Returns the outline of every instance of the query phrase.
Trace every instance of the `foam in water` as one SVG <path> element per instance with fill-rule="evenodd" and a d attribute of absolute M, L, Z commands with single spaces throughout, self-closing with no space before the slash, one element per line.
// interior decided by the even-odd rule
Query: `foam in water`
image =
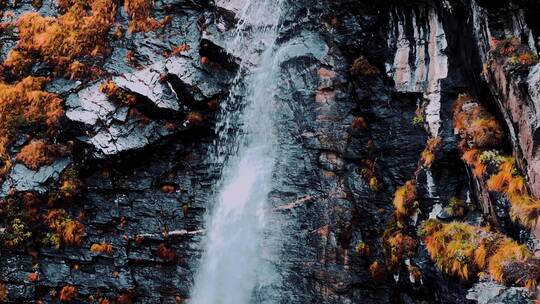
<path fill-rule="evenodd" d="M 215 204 L 212 211 L 207 217 L 206 236 L 203 255 L 196 276 L 191 300 L 191 304 L 237 304 L 250 303 L 256 288 L 263 288 L 270 278 L 274 277 L 273 268 L 263 261 L 261 249 L 262 234 L 266 221 L 265 210 L 267 198 L 271 188 L 272 172 L 276 156 L 276 140 L 273 119 L 274 101 L 273 97 L 275 76 L 277 64 L 273 55 L 280 12 L 280 5 L 274 0 L 255 0 L 240 2 L 234 0 L 220 3 L 232 5 L 239 18 L 234 39 L 229 50 L 244 60 L 227 103 L 241 104 L 241 114 L 228 111 L 224 105 L 218 126 L 217 155 L 213 157 L 215 162 L 225 162 L 220 180 L 216 187 Z M 240 130 L 231 136 L 229 130 L 233 126 L 239 126 Z M 234 154 L 225 157 L 228 152 Z"/>

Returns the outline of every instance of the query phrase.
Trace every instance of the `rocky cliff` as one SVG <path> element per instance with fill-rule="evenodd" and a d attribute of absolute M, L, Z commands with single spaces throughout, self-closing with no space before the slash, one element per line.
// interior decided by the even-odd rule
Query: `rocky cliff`
<path fill-rule="evenodd" d="M 455 220 L 492 229 L 537 253 L 540 228 L 536 225 L 537 209 L 531 210 L 525 223 L 513 206 L 515 197 L 494 189 L 486 172 L 477 175 L 479 163 L 461 159 L 475 137 L 461 138 L 456 125 L 456 100 L 465 93 L 495 119 L 503 134 L 497 144 L 476 149 L 515 159 L 512 177 L 522 176 L 531 206 L 540 195 L 540 156 L 538 149 L 540 118 L 540 68 L 538 50 L 540 4 L 533 0 L 492 1 L 472 0 L 363 1 L 285 0 L 279 2 L 283 11 L 276 44 L 280 59 L 277 71 L 275 122 L 278 145 L 267 209 L 269 219 L 263 251 L 279 277 L 271 286 L 253 291 L 253 303 L 529 303 L 536 295 L 521 282 L 474 274 L 464 281 L 435 264 L 418 229 L 430 219 Z M 10 92 L 26 76 L 47 77 L 47 83 L 31 92 L 48 92 L 61 99 L 63 112 L 53 132 L 25 117 L 35 104 L 31 102 L 10 123 L 1 158 L 6 171 L 2 179 L 0 213 L 0 302 L 13 303 L 189 303 L 206 233 L 206 214 L 213 208 L 214 187 L 221 174 L 224 159 L 214 158 L 218 132 L 239 132 L 237 114 L 244 105 L 225 103 L 232 93 L 242 95 L 241 68 L 255 63 L 237 53 L 236 28 L 246 1 L 160 0 L 134 14 L 128 2 L 116 1 L 106 36 L 106 51 L 78 52 L 76 60 L 60 52 L 45 52 L 48 38 L 56 50 L 75 48 L 82 36 L 72 35 L 57 46 L 52 43 L 63 34 L 45 30 L 66 14 L 67 1 L 0 1 L 3 8 L 1 53 L 3 62 L 0 102 L 4 104 L 0 118 L 7 121 L 12 101 L 25 99 Z M 396 196 L 407 180 L 415 184 L 415 207 L 395 229 Z M 22 45 L 26 29 L 16 20 L 33 12 L 54 18 L 38 28 L 31 47 Z M 396 235 L 412 237 L 413 249 L 396 254 Z M 98 15 L 97 0 L 89 2 L 82 23 Z M 36 139 L 57 147 L 25 153 Z M 13 49 L 35 59 L 30 65 L 15 57 Z M 34 164 L 31 160 L 54 150 L 54 157 Z M 235 147 L 229 147 L 219 155 L 235 154 Z M 75 61 L 87 67 L 73 70 Z M 457 201 L 462 201 L 461 212 L 455 211 Z M 489 167 L 489 174 L 501 172 Z"/>

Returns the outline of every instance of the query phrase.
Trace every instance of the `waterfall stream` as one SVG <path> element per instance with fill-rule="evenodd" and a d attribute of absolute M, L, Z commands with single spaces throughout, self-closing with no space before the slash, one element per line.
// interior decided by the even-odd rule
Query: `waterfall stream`
<path fill-rule="evenodd" d="M 228 5 L 236 6 L 238 22 L 235 31 L 235 37 L 230 42 L 228 50 L 243 61 L 241 65 L 229 98 L 222 106 L 218 124 L 218 138 L 215 143 L 217 152 L 213 157 L 214 162 L 223 164 L 220 180 L 215 187 L 214 204 L 207 216 L 204 250 L 196 276 L 191 300 L 191 304 L 240 304 L 252 302 L 257 288 L 264 288 L 275 276 L 273 268 L 262 259 L 262 251 L 263 231 L 267 220 L 265 215 L 266 201 L 271 188 L 272 172 L 276 157 L 277 142 L 273 117 L 275 83 L 277 67 L 274 47 L 278 32 L 278 24 L 281 8 L 277 0 L 251 0 L 247 1 L 227 1 Z"/>

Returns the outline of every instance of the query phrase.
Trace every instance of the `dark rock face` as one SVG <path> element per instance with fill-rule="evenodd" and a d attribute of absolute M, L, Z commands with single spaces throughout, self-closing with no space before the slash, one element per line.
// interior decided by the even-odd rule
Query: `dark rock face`
<path fill-rule="evenodd" d="M 287 0 L 277 47 L 288 55 L 280 60 L 276 116 L 279 150 L 269 202 L 270 222 L 266 246 L 276 246 L 280 254 L 274 260 L 281 282 L 272 290 L 261 290 L 255 298 L 277 303 L 524 303 L 523 290 L 482 282 L 467 294 L 471 284 L 463 284 L 438 272 L 421 246 L 412 262 L 423 270 L 422 283 L 411 283 L 405 266 L 381 281 L 374 281 L 369 270 L 372 261 L 385 259 L 381 237 L 393 211 L 393 192 L 407 181 L 416 177 L 422 205 L 419 222 L 431 216 L 436 205 L 446 206 L 451 197 L 459 197 L 480 208 L 467 214 L 468 221 L 491 220 L 487 210 L 498 203 L 486 190 L 478 187 L 460 160 L 452 123 L 452 106 L 458 94 L 468 89 L 483 97 L 506 123 L 514 152 L 521 157 L 533 194 L 540 195 L 540 161 L 537 154 L 540 65 L 532 67 L 526 77 L 508 73 L 495 65 L 484 83 L 479 75 L 488 59 L 490 31 L 532 36 L 532 49 L 540 27 L 527 9 L 538 7 L 525 2 L 486 3 L 474 0 L 396 2 Z M 67 284 L 77 287 L 79 303 L 91 302 L 89 297 L 114 299 L 128 293 L 135 303 L 177 303 L 189 297 L 202 248 L 206 211 L 212 208 L 213 191 L 222 165 L 209 162 L 215 136 L 215 111 L 207 104 L 221 101 L 229 95 L 240 60 L 251 61 L 229 52 L 239 1 L 158 1 L 155 17 L 174 16 L 170 25 L 156 32 L 134 34 L 113 43 L 113 53 L 102 65 L 119 87 L 135 95 L 139 102 L 134 107 L 111 101 L 98 89 L 101 82 L 85 83 L 56 79 L 47 88 L 65 98 L 67 133 L 77 139 L 77 154 L 34 172 L 19 164 L 13 167 L 1 190 L 4 196 L 12 189 L 45 193 L 70 163 L 80 165 L 86 190 L 73 201 L 72 211 L 82 209 L 86 234 L 81 248 L 39 248 L 35 260 L 24 250 L 0 249 L 0 283 L 6 284 L 11 303 L 33 303 L 38 299 L 50 304 L 58 300 L 55 291 Z M 440 137 L 443 144 L 431 169 L 417 171 L 419 159 L 429 137 Z M 371 75 L 351 72 L 351 66 L 361 54 L 379 71 Z M 380 189 L 376 192 L 362 174 L 366 160 L 372 160 Z M 112 256 L 89 251 L 93 243 L 110 242 L 114 249 Z M 191 48 L 178 57 L 166 57 L 162 54 L 182 42 Z M 33 10 L 30 0 L 10 7 L 17 15 Z M 192 125 L 186 117 L 193 110 L 203 114 L 203 125 Z M 53 1 L 44 1 L 40 13 L 52 16 L 57 12 Z M 159 253 L 161 244 L 176 252 L 177 259 L 164 259 Z M 419 107 L 425 110 L 425 125 L 412 124 Z M 355 246 L 362 242 L 371 248 L 370 256 L 359 256 Z M 125 63 L 126 52 L 132 51 L 140 69 Z M 40 280 L 30 283 L 26 276 L 37 268 Z M 352 127 L 359 116 L 365 120 L 366 127 Z M 4 55 L 16 41 L 8 41 L 1 47 Z M 126 15 L 120 14 L 121 22 L 127 23 Z"/>

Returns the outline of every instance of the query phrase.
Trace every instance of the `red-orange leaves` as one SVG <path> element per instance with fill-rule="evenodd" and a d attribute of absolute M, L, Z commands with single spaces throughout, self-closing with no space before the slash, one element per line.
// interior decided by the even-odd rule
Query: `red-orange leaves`
<path fill-rule="evenodd" d="M 56 158 L 65 156 L 70 154 L 71 150 L 69 147 L 60 145 L 53 144 L 49 144 L 44 140 L 32 140 L 30 143 L 23 147 L 17 156 L 17 160 L 24 164 L 27 167 L 33 170 L 38 170 L 41 166 L 46 165 L 51 165 Z"/>
<path fill-rule="evenodd" d="M 101 253 L 109 255 L 112 255 L 113 253 L 113 247 L 111 244 L 107 243 L 96 243 L 91 246 L 90 250 L 95 253 Z"/>
<path fill-rule="evenodd" d="M 169 16 L 165 17 L 163 20 L 159 21 L 152 17 L 152 10 L 154 1 L 144 0 L 124 0 L 124 7 L 131 19 L 129 27 L 129 32 L 135 33 L 136 32 L 149 32 L 163 27 L 171 21 L 171 17 Z"/>
<path fill-rule="evenodd" d="M 19 29 L 19 41 L 16 47 L 8 57 L 13 62 L 21 62 L 20 57 L 40 59 L 54 66 L 57 73 L 66 74 L 67 69 L 70 68 L 71 76 L 75 76 L 77 71 L 81 70 L 81 63 L 76 66 L 71 65 L 77 60 L 81 60 L 90 57 L 98 57 L 104 55 L 107 51 L 108 43 L 108 34 L 115 19 L 116 7 L 113 0 L 100 0 L 78 1 L 63 0 L 59 4 L 65 13 L 56 18 L 52 17 L 44 17 L 36 13 L 29 13 L 21 17 L 17 22 Z M 8 67 L 15 68 L 15 64 L 9 64 Z"/>
<path fill-rule="evenodd" d="M 59 298 L 61 302 L 68 302 L 73 300 L 77 297 L 78 293 L 75 287 L 70 285 L 66 285 L 61 289 L 59 294 Z"/>
<path fill-rule="evenodd" d="M 28 77 L 14 84 L 7 84 L 0 81 L 0 158 L 2 165 L 0 165 L 0 176 L 5 175 L 11 166 L 8 149 L 18 128 L 24 126 L 44 127 L 50 131 L 54 130 L 57 126 L 60 118 L 64 115 L 62 100 L 56 95 L 42 90 L 47 79 L 43 78 Z"/>

